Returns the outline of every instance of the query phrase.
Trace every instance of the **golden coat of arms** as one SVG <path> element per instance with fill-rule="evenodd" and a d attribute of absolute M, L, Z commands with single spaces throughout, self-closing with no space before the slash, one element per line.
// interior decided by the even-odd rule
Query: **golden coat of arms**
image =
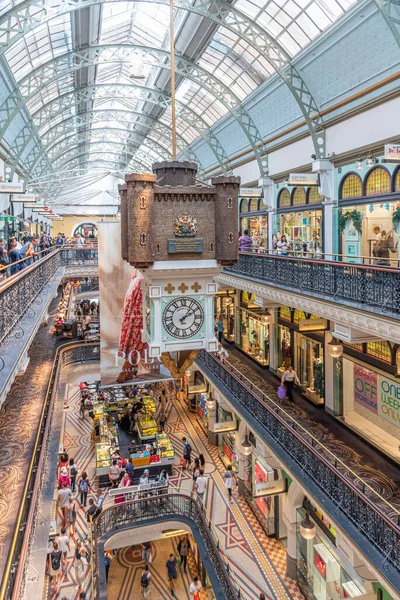
<path fill-rule="evenodd" d="M 174 231 L 176 237 L 192 237 L 196 235 L 197 231 L 197 226 L 196 219 L 186 213 L 182 214 L 184 215 L 179 216 L 176 220 L 174 224 Z"/>

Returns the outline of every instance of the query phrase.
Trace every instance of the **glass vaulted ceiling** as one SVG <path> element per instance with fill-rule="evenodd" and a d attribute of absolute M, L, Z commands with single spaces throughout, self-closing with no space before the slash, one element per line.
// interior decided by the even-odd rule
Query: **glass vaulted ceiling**
<path fill-rule="evenodd" d="M 74 69 L 60 68 L 58 75 L 45 86 L 40 82 L 42 75 L 38 70 L 35 92 L 28 97 L 24 110 L 37 127 L 55 169 L 90 168 L 97 165 L 123 170 L 138 166 L 146 155 L 150 161 L 170 156 L 170 140 L 166 133 L 172 120 L 168 105 L 169 83 L 162 65 L 167 56 L 156 52 L 143 52 L 143 79 L 135 81 L 135 88 L 129 74 L 132 44 L 168 51 L 169 45 L 168 33 L 169 7 L 165 4 L 138 2 L 107 2 L 90 15 L 91 46 L 102 46 L 93 66 L 89 68 L 84 79 L 78 77 Z M 351 7 L 357 0 L 237 0 L 232 5 L 264 29 L 280 46 L 289 60 Z M 237 101 L 242 101 L 274 72 L 274 68 L 261 52 L 242 37 L 225 27 L 215 24 L 204 44 L 199 44 L 196 52 L 189 58 L 229 89 Z M 7 63 L 18 84 L 42 65 L 74 51 L 80 51 L 75 12 L 57 15 L 61 2 L 53 0 L 48 3 L 55 14 L 54 18 L 40 23 L 12 45 L 5 53 Z M 195 77 L 189 78 L 177 72 L 177 114 L 178 146 L 182 149 L 198 138 L 201 127 L 211 126 L 228 112 L 227 104 L 220 100 Z M 196 35 L 192 25 L 200 26 L 200 19 L 190 22 L 187 10 L 178 7 L 175 11 L 175 30 L 178 49 L 185 57 L 185 48 L 179 39 Z M 161 91 L 166 103 L 155 104 L 146 91 L 151 88 Z M 16 6 L 17 2 L 0 2 L 0 16 Z M 48 119 L 42 119 L 43 109 L 52 103 Z M 70 100 L 57 107 L 57 100 L 61 97 Z M 78 95 L 90 86 L 91 94 Z M 71 150 L 65 149 L 65 139 L 69 139 Z M 82 16 L 88 18 L 88 9 L 84 8 Z M 67 120 L 71 127 L 61 127 Z M 71 68 L 76 59 L 70 58 Z"/>

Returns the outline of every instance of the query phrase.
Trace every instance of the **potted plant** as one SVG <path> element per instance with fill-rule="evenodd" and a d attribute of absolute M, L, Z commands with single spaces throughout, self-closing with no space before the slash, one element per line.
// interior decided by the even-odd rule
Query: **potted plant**
<path fill-rule="evenodd" d="M 352 220 L 353 225 L 357 232 L 362 233 L 362 213 L 356 209 L 342 211 L 339 217 L 339 228 L 342 233 L 345 228 L 347 220 Z M 400 222 L 400 216 L 399 219 Z"/>
<path fill-rule="evenodd" d="M 400 206 L 398 206 L 394 211 L 392 215 L 392 221 L 394 230 L 397 232 L 399 228 L 400 218 Z"/>

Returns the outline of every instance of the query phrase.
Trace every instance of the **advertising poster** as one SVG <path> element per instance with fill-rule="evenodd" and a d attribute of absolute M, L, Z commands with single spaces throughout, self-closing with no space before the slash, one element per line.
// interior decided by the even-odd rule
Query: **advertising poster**
<path fill-rule="evenodd" d="M 98 224 L 99 256 L 99 289 L 101 312 L 101 354 L 100 358 L 101 378 L 102 387 L 118 384 L 148 383 L 172 378 L 169 372 L 162 364 L 159 359 L 148 359 L 146 344 L 141 341 L 141 333 L 143 320 L 142 306 L 141 273 L 121 258 L 121 222 L 102 222 Z"/>
<path fill-rule="evenodd" d="M 372 412 L 378 415 L 378 400 L 377 385 L 378 375 L 374 372 L 354 363 L 354 401 L 363 406 Z"/>
<path fill-rule="evenodd" d="M 396 427 L 400 427 L 400 385 L 395 381 L 379 375 L 378 380 L 379 399 L 378 410 L 378 415 Z"/>

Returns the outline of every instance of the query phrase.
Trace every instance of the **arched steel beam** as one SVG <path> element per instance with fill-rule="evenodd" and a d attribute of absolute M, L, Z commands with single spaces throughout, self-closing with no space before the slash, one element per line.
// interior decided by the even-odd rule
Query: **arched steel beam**
<path fill-rule="evenodd" d="M 139 99 L 164 108 L 169 108 L 170 104 L 170 95 L 160 91 L 154 88 L 142 86 L 132 83 L 95 84 L 57 97 L 44 104 L 37 112 L 32 115 L 32 119 L 36 126 L 40 128 L 43 124 L 60 115 L 67 110 L 71 110 L 71 99 L 75 99 L 75 104 L 91 99 L 96 90 L 114 90 L 115 94 L 122 90 L 127 90 L 136 89 L 136 94 L 135 99 Z M 224 149 L 221 144 L 202 117 L 192 110 L 187 107 L 184 103 L 177 101 L 178 112 L 177 117 L 183 120 L 195 130 L 198 135 L 204 139 L 215 156 L 220 167 L 223 172 L 231 170 L 229 159 Z M 120 92 L 117 97 L 120 102 L 129 101 L 129 96 L 123 97 Z M 107 99 L 115 97 L 109 93 Z"/>
<path fill-rule="evenodd" d="M 77 128 L 83 126 L 90 124 L 92 126 L 96 124 L 96 118 L 102 121 L 116 121 L 125 127 L 129 125 L 135 125 L 137 124 L 145 126 L 151 125 L 153 131 L 165 136 L 167 140 L 171 139 L 172 128 L 156 119 L 135 111 L 107 108 L 109 109 L 94 109 L 84 114 L 84 116 L 78 115 L 72 115 L 58 123 L 49 129 L 41 137 L 44 148 L 42 153 L 49 153 L 52 148 L 56 145 L 61 145 L 66 136 L 61 137 L 63 133 L 68 133 L 72 131 L 76 132 Z M 188 159 L 198 163 L 200 170 L 204 170 L 196 154 L 187 145 L 187 141 L 181 136 L 177 134 L 178 147 L 179 151 Z M 128 118 L 124 119 L 123 116 L 135 116 L 136 120 L 133 124 Z M 36 163 L 34 163 L 29 175 L 34 172 Z"/>
<path fill-rule="evenodd" d="M 375 0 L 375 3 L 383 16 L 391 31 L 399 47 L 400 47 L 400 0 Z"/>
<path fill-rule="evenodd" d="M 280 43 L 256 22 L 224 0 L 200 0 L 194 4 L 189 0 L 175 0 L 174 7 L 192 12 L 213 21 L 219 26 L 227 29 L 244 40 L 260 53 L 283 79 L 299 106 L 308 126 L 313 142 L 316 154 L 320 158 L 325 156 L 325 134 L 321 115 L 317 104 L 302 75 L 293 64 L 290 56 Z M 48 21 L 70 12 L 110 0 L 65 0 L 56 8 L 47 5 L 41 0 L 24 0 L 3 13 L 0 18 L 0 52 L 5 51 L 14 43 L 30 31 Z M 169 0 L 151 0 L 155 3 L 165 5 L 169 4 Z M 129 0 L 136 2 L 149 0 Z"/>
<path fill-rule="evenodd" d="M 75 153 L 72 157 L 65 161 L 61 162 L 58 166 L 59 170 L 65 167 L 71 160 L 78 159 L 84 156 L 88 157 L 89 153 L 86 149 L 85 151 L 79 154 Z M 94 157 L 95 156 L 103 155 L 107 156 L 111 155 L 106 151 L 102 151 L 98 150 L 100 151 L 95 151 L 92 153 Z M 133 161 L 137 164 L 142 164 L 138 161 Z M 93 160 L 89 161 L 87 162 L 96 162 Z M 132 157 L 132 160 L 134 160 L 134 157 Z M 147 170 L 147 166 L 146 169 L 144 170 Z M 113 162 L 115 161 L 110 161 Z M 119 163 L 114 163 L 117 164 Z"/>
<path fill-rule="evenodd" d="M 171 70 L 170 51 L 143 45 L 112 44 L 94 46 L 78 51 L 73 51 L 57 57 L 38 67 L 19 81 L 19 90 L 26 103 L 38 93 L 45 95 L 45 87 L 63 77 L 86 67 L 101 64 L 121 63 L 137 49 L 159 61 L 154 66 L 162 69 Z M 262 175 L 267 175 L 267 157 L 261 158 L 263 143 L 261 135 L 247 111 L 241 104 L 240 98 L 236 96 L 229 87 L 225 85 L 216 77 L 193 61 L 176 55 L 174 72 L 200 85 L 219 101 L 238 123 L 248 140 L 256 158 Z M 4 135 L 5 131 L 21 107 L 15 107 L 13 112 L 9 116 L 4 126 L 0 130 L 0 140 Z M 3 107 L 9 102 L 9 96 L 0 107 L 0 119 L 2 115 Z M 107 61 L 103 58 L 107 52 Z"/>

